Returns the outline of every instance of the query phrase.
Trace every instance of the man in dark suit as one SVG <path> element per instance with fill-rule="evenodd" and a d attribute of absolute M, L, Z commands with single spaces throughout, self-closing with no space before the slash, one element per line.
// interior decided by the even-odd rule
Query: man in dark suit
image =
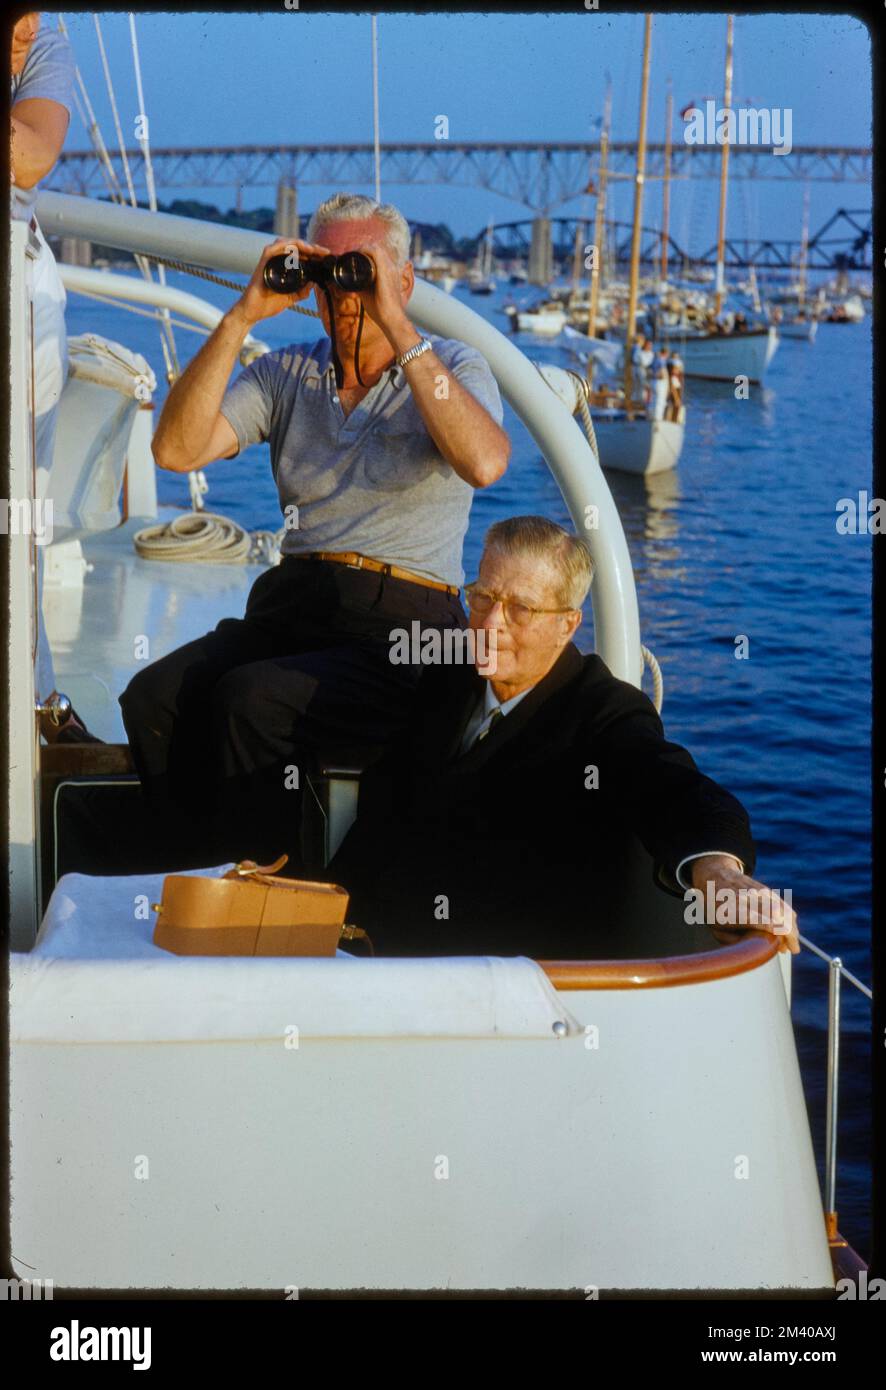
<path fill-rule="evenodd" d="M 685 890 L 754 894 L 757 916 L 731 919 L 775 931 L 782 949 L 799 950 L 795 915 L 776 893 L 749 877 L 756 857 L 747 815 L 735 797 L 700 772 L 687 750 L 667 740 L 654 705 L 641 691 L 613 676 L 598 655 L 582 655 L 572 642 L 592 576 L 592 560 L 581 540 L 542 517 L 519 517 L 495 524 L 488 533 L 477 582 L 467 587 L 470 627 L 478 646 L 471 664 L 428 665 L 422 673 L 409 729 L 362 778 L 358 817 L 329 866 L 329 876 L 351 892 L 349 919 L 367 930 L 380 955 L 501 954 L 553 959 L 675 954 L 687 949 Z M 689 950 L 716 944 L 704 926 Z"/>

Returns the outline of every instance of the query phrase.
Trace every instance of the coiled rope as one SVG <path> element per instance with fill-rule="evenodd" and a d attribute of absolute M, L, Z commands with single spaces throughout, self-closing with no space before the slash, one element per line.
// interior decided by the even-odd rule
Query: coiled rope
<path fill-rule="evenodd" d="M 169 522 L 145 527 L 133 535 L 133 544 L 138 554 L 147 559 L 181 562 L 236 563 L 264 562 L 275 565 L 285 532 L 285 527 L 276 532 L 262 530 L 251 533 L 228 518 L 217 514 L 200 511 L 187 513 Z"/>

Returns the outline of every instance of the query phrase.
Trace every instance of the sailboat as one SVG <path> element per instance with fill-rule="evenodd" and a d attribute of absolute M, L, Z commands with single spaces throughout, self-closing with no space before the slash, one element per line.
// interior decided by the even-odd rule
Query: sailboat
<path fill-rule="evenodd" d="M 645 25 L 630 270 L 624 342 L 620 355 L 623 375 L 621 391 L 606 385 L 594 385 L 595 359 L 615 360 L 611 353 L 612 345 L 586 336 L 588 355 L 587 379 L 582 385 L 593 422 L 594 443 L 603 469 L 649 476 L 676 468 L 682 450 L 685 431 L 685 406 L 681 405 L 676 419 L 656 418 L 650 403 L 636 395 L 632 357 L 635 340 L 638 303 L 643 190 L 645 173 L 649 73 L 651 49 L 651 16 L 646 16 Z M 598 280 L 592 271 L 589 324 L 597 322 Z M 576 388 L 573 393 L 573 409 L 584 409 L 580 391 Z M 580 351 L 579 335 L 571 330 L 568 340 Z M 602 227 L 603 212 L 598 202 L 596 222 L 598 228 Z M 608 132 L 609 97 L 608 93 L 604 131 Z M 554 385 L 551 374 L 544 368 L 542 374 Z M 605 145 L 601 137 L 601 162 L 605 155 Z"/>
<path fill-rule="evenodd" d="M 154 632 L 168 651 L 241 607 L 271 554 L 155 563 L 137 551 L 138 534 L 183 513 L 157 503 L 149 374 L 92 333 L 97 357 L 69 378 L 54 467 L 74 506 L 46 549 L 58 551 L 44 605 L 60 688 L 75 691 L 77 708 L 105 744 L 42 747 L 35 701 L 35 537 L 21 529 L 3 547 L 10 598 L 2 711 L 9 755 L 10 901 L 9 1020 L 11 1240 L 15 1276 L 71 1289 L 412 1291 L 636 1289 L 823 1292 L 865 1267 L 840 1234 L 834 1197 L 836 1142 L 829 1144 L 825 1194 L 821 1195 L 791 1018 L 791 962 L 770 934 L 750 929 L 732 946 L 685 922 L 683 902 L 655 890 L 645 864 L 638 868 L 624 922 L 644 943 L 627 958 L 543 962 L 523 958 L 175 957 L 153 941 L 151 907 L 161 896 L 165 872 L 129 872 L 124 829 L 107 851 L 117 871 L 87 872 L 71 865 L 72 800 L 139 796 L 114 694 L 134 671 L 133 635 Z M 632 564 L 618 511 L 589 440 L 514 343 L 465 305 L 417 278 L 409 313 L 423 330 L 462 340 L 483 354 L 516 414 L 535 439 L 596 566 L 592 597 L 597 649 L 614 675 L 639 687 L 645 662 Z M 41 190 L 36 211 L 44 232 L 183 263 L 209 276 L 250 274 L 269 238 L 219 224 Z M 33 265 L 26 223 L 12 224 L 10 252 L 10 496 L 33 501 Z M 222 311 L 174 286 L 62 264 L 67 292 L 101 295 L 212 327 Z M 330 766 L 311 779 L 320 875 L 358 809 L 359 770 Z M 755 1183 L 738 1183 L 725 1132 L 761 1166 Z M 836 1134 L 836 1085 L 829 1086 L 828 1135 Z M 839 1013 L 832 1013 L 829 1048 L 839 1043 Z M 199 872 L 218 877 L 232 865 L 211 865 Z"/>
<path fill-rule="evenodd" d="M 540 336 L 555 337 L 561 333 L 568 320 L 568 313 L 562 301 L 547 299 L 543 299 L 534 305 L 517 311 L 516 316 L 518 331 L 532 333 Z"/>
<path fill-rule="evenodd" d="M 734 382 L 737 377 L 746 377 L 750 383 L 761 384 L 778 345 L 778 334 L 775 326 L 768 324 L 726 330 L 717 322 L 711 327 L 690 327 L 685 319 L 676 325 L 663 315 L 657 323 L 656 336 L 662 338 L 670 349 L 678 350 L 684 361 L 685 376 Z M 725 242 L 729 141 L 722 143 L 718 224 L 717 258 L 713 316 L 716 321 L 721 313 L 725 296 Z M 726 111 L 731 109 L 733 63 L 733 37 L 734 15 L 727 16 L 727 35 L 723 107 Z"/>
<path fill-rule="evenodd" d="M 468 288 L 472 294 L 491 294 L 496 289 L 496 281 L 492 278 L 493 258 L 493 237 L 494 225 L 491 221 L 487 227 L 486 235 L 481 245 L 476 265 L 470 272 L 468 280 Z"/>
<path fill-rule="evenodd" d="M 807 301 L 807 272 L 809 229 L 809 185 L 804 190 L 802 228 L 798 280 L 796 286 L 790 287 L 771 300 L 770 321 L 774 323 L 781 338 L 800 340 L 813 343 L 817 334 L 818 322 L 813 306 Z"/>

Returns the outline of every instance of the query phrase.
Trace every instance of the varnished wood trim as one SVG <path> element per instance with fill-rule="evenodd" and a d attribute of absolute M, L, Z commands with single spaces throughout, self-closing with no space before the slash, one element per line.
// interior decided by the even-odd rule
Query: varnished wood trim
<path fill-rule="evenodd" d="M 47 744 L 40 749 L 41 774 L 46 778 L 55 778 L 72 775 L 76 776 L 107 775 L 133 773 L 135 769 L 129 744 L 85 743 Z"/>
<path fill-rule="evenodd" d="M 749 929 L 746 938 L 732 945 L 691 955 L 631 960 L 537 961 L 557 990 L 584 990 L 656 988 L 699 983 L 740 974 L 757 968 L 771 959 L 778 951 L 778 939 L 770 933 Z"/>

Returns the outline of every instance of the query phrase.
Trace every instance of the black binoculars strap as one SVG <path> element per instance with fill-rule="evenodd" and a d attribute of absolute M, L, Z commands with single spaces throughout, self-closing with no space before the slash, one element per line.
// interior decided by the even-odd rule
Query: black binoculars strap
<path fill-rule="evenodd" d="M 330 325 L 331 350 L 333 359 L 336 383 L 339 389 L 342 388 L 344 376 L 343 368 L 338 354 L 335 324 L 335 316 L 331 293 L 327 285 L 323 283 L 322 288 L 326 296 Z M 360 373 L 359 362 L 359 353 L 364 317 L 364 307 L 361 300 L 356 340 L 355 345 L 355 370 L 358 382 L 361 386 L 365 384 Z"/>

